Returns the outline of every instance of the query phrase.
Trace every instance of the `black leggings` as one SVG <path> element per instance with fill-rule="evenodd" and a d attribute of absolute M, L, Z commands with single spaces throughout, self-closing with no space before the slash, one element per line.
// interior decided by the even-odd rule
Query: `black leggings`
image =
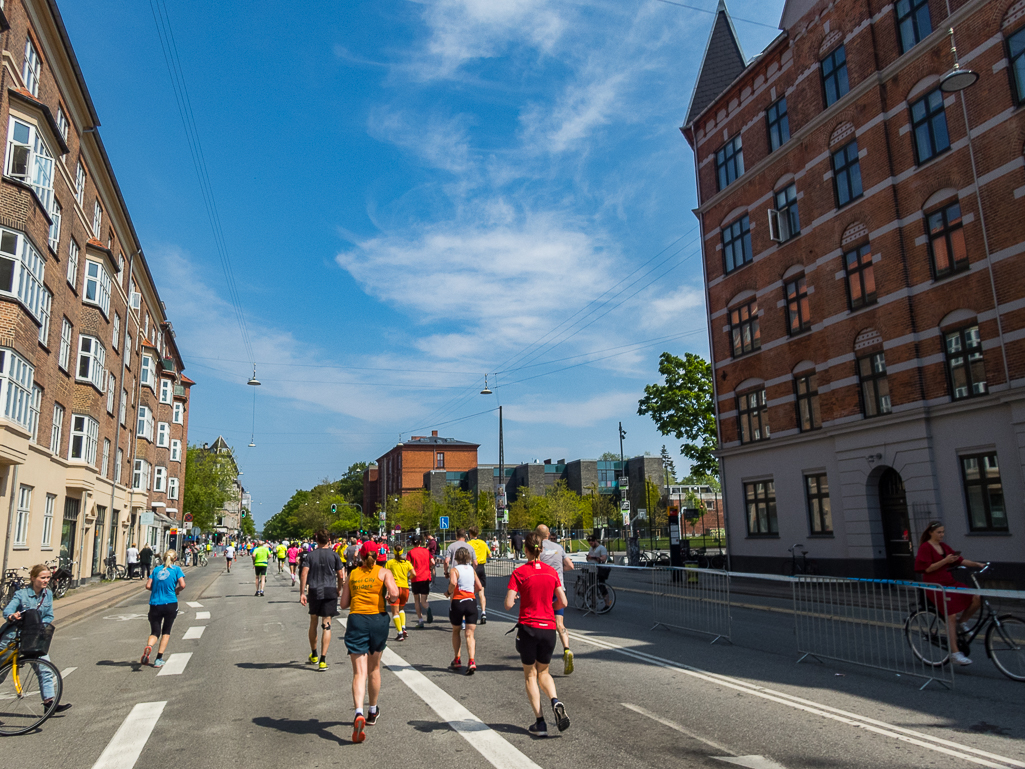
<path fill-rule="evenodd" d="M 178 612 L 178 602 L 166 604 L 150 605 L 148 616 L 151 628 L 151 635 L 158 637 L 162 635 L 169 635 Z"/>

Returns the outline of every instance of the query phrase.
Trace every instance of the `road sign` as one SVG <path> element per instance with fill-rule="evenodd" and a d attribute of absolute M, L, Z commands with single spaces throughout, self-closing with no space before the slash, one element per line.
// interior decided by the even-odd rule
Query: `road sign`
<path fill-rule="evenodd" d="M 386 520 L 386 512 L 385 510 L 381 510 L 380 512 L 379 510 L 379 521 L 383 522 L 384 521 Z"/>
<path fill-rule="evenodd" d="M 201 528 L 199 527 L 192 527 L 191 532 L 192 536 L 199 536 L 201 533 Z"/>
<path fill-rule="evenodd" d="M 647 520 L 647 512 L 645 508 L 639 508 L 637 512 L 637 520 Z"/>
<path fill-rule="evenodd" d="M 449 516 L 439 516 L 439 528 L 443 530 L 449 529 Z"/>
<path fill-rule="evenodd" d="M 189 513 L 185 513 L 183 517 L 183 522 L 186 523 L 192 523 L 193 521 L 193 514 Z"/>
<path fill-rule="evenodd" d="M 154 524 L 155 516 L 154 512 L 150 511 L 142 513 L 140 517 L 140 525 L 145 526 L 150 526 Z"/>
<path fill-rule="evenodd" d="M 169 532 L 171 536 L 176 536 L 178 532 L 177 528 L 171 528 Z"/>

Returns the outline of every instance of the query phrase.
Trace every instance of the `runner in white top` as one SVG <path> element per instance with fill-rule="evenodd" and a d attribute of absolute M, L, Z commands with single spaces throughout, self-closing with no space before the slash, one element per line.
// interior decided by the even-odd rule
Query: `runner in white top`
<path fill-rule="evenodd" d="M 471 564 L 472 549 L 468 547 L 455 550 L 455 562 L 449 570 L 449 586 L 445 594 L 451 599 L 449 617 L 452 628 L 452 644 L 455 656 L 450 668 L 457 670 L 462 669 L 460 656 L 461 642 L 460 632 L 464 627 L 469 660 L 467 675 L 476 673 L 475 654 L 475 633 L 477 621 L 477 612 L 476 597 L 483 589 L 480 580 Z"/>
<path fill-rule="evenodd" d="M 553 568 L 558 574 L 560 581 L 560 586 L 565 589 L 564 569 L 574 570 L 573 563 L 568 557 L 563 547 L 553 540 L 549 528 L 542 524 L 535 529 L 535 533 L 542 539 L 542 550 L 539 561 Z M 574 669 L 574 656 L 569 647 L 569 637 L 564 620 L 565 608 L 555 610 L 557 631 L 563 646 L 564 676 L 572 673 Z"/>
<path fill-rule="evenodd" d="M 233 545 L 229 543 L 224 549 L 224 553 L 226 560 L 227 568 L 227 572 L 230 573 L 232 563 L 235 556 L 235 549 Z"/>

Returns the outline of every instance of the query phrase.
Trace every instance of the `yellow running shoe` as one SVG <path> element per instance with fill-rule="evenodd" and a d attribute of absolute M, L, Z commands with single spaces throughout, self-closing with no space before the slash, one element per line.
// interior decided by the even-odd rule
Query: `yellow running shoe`
<path fill-rule="evenodd" d="M 316 664 L 319 659 L 318 655 L 312 651 L 307 660 L 308 664 Z"/>
<path fill-rule="evenodd" d="M 569 649 L 565 649 L 563 654 L 564 668 L 564 675 L 570 675 L 574 669 L 574 655 Z"/>
<path fill-rule="evenodd" d="M 319 663 L 318 670 L 322 672 L 327 670 L 328 665 L 327 665 L 326 661 L 320 661 Z"/>

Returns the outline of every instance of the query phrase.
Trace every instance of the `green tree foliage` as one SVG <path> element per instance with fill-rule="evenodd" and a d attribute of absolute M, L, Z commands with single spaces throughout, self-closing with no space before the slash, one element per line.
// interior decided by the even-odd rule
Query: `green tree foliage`
<path fill-rule="evenodd" d="M 605 451 L 598 457 L 598 461 L 620 461 L 620 454 L 613 452 Z"/>
<path fill-rule="evenodd" d="M 476 525 L 483 530 L 490 529 L 495 526 L 496 516 L 496 504 L 495 493 L 485 490 L 478 493 L 476 508 Z"/>
<path fill-rule="evenodd" d="M 189 446 L 187 451 L 186 468 L 182 505 L 184 512 L 193 514 L 193 525 L 205 531 L 212 531 L 217 514 L 233 496 L 233 485 L 236 478 L 235 469 L 229 455 L 208 451 L 196 446 Z"/>
<path fill-rule="evenodd" d="M 413 531 L 419 527 L 422 531 L 432 531 L 437 527 L 438 506 L 431 497 L 427 489 L 421 489 L 414 492 L 390 501 L 387 511 L 387 524 L 392 528 L 399 526 L 405 531 Z"/>
<path fill-rule="evenodd" d="M 682 358 L 664 352 L 660 358 L 659 371 L 665 383 L 646 385 L 644 397 L 639 401 L 638 414 L 651 416 L 661 433 L 685 440 L 681 447 L 681 454 L 690 460 L 692 473 L 700 475 L 718 475 L 718 461 L 714 453 L 718 445 L 714 412 L 712 374 L 710 364 L 698 355 L 688 353 Z"/>
<path fill-rule="evenodd" d="M 351 505 L 341 490 L 346 482 L 344 478 L 338 481 L 325 480 L 310 490 L 297 490 L 278 513 L 269 519 L 263 529 L 263 537 L 273 540 L 291 540 L 309 537 L 320 528 L 326 528 L 335 536 L 359 529 L 360 518 L 359 509 Z M 332 515 L 331 504 L 335 505 L 336 512 Z"/>
<path fill-rule="evenodd" d="M 555 530 L 584 527 L 586 518 L 593 519 L 590 500 L 584 498 L 569 489 L 565 481 L 561 480 L 546 489 L 543 495 L 534 494 L 528 487 L 520 487 L 517 498 L 510 506 L 510 529 L 531 529 L 540 524 L 544 524 Z"/>
<path fill-rule="evenodd" d="M 248 515 L 240 520 L 240 528 L 244 536 L 251 538 L 256 538 L 256 528 L 251 514 L 246 514 Z"/>
<path fill-rule="evenodd" d="M 338 491 L 347 501 L 362 504 L 363 492 L 363 475 L 365 470 L 369 467 L 369 463 L 365 462 L 356 462 L 350 466 L 342 477 L 338 482 Z"/>

